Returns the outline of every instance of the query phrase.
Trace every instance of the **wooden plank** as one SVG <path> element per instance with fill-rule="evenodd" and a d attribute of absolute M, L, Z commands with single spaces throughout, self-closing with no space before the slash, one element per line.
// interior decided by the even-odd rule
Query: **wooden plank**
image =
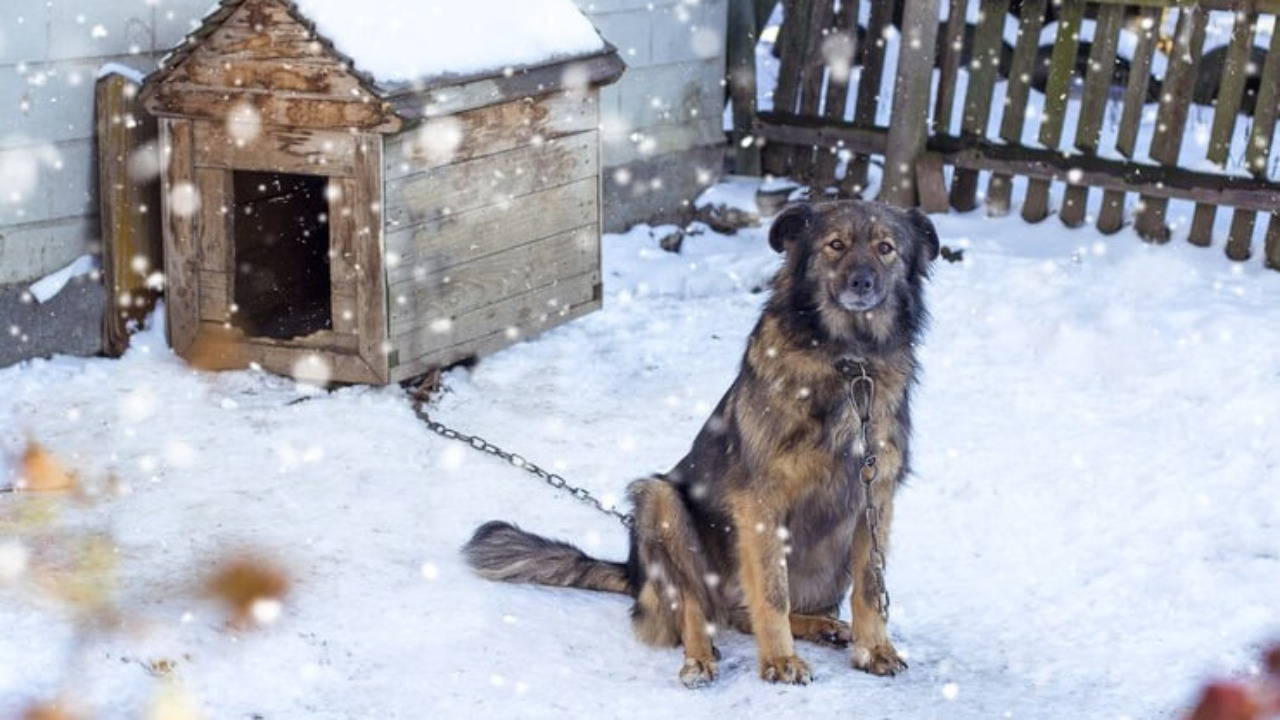
<path fill-rule="evenodd" d="M 355 136 L 348 132 L 316 129 L 270 128 L 249 137 L 235 137 L 229 132 L 225 122 L 200 121 L 195 124 L 196 166 L 204 168 L 333 176 L 349 176 L 354 174 Z"/>
<path fill-rule="evenodd" d="M 802 71 L 799 113 L 808 116 L 819 116 L 827 70 L 824 54 L 824 40 L 833 23 L 833 2 L 829 0 L 815 0 L 809 4 L 810 17 L 807 24 Z M 831 154 L 831 149 L 810 146 L 794 148 L 792 152 L 792 176 L 803 183 L 808 184 L 820 189 L 826 186 L 827 180 L 816 175 L 816 157 L 823 154 Z"/>
<path fill-rule="evenodd" d="M 1124 7 L 1117 5 L 1106 5 L 1098 9 L 1093 42 L 1090 51 L 1074 146 L 1086 155 L 1096 154 L 1114 70 L 1119 35 L 1123 19 Z M 1087 208 L 1088 186 L 1068 182 L 1059 219 L 1068 227 L 1080 227 L 1085 223 Z"/>
<path fill-rule="evenodd" d="M 157 293 L 146 285 L 147 275 L 163 266 L 159 179 L 155 175 L 130 172 L 129 168 L 139 165 L 134 159 L 151 158 L 157 170 L 161 167 L 158 146 L 158 128 L 155 120 L 144 111 L 137 99 L 138 86 L 126 77 L 112 74 L 100 78 L 95 87 L 98 175 L 104 284 L 107 290 L 103 321 L 103 351 L 109 356 L 121 356 L 129 344 L 128 324 L 142 322 L 154 307 Z"/>
<path fill-rule="evenodd" d="M 1162 9 L 1149 7 L 1140 9 L 1137 19 L 1137 26 L 1140 30 L 1137 44 L 1133 54 L 1116 141 L 1116 148 L 1124 158 L 1133 158 L 1138 133 L 1149 88 L 1151 67 L 1158 39 L 1159 23 L 1162 13 Z M 1100 231 L 1107 234 L 1119 231 L 1124 225 L 1125 192 L 1119 190 L 1105 190 L 1096 226 Z"/>
<path fill-rule="evenodd" d="M 556 283 L 454 316 L 444 315 L 430 319 L 426 327 L 414 328 L 391 339 L 392 352 L 398 359 L 394 373 L 396 378 L 408 378 L 436 367 L 444 367 L 455 362 L 493 352 L 599 308 L 601 303 L 598 275 L 591 273 L 562 279 Z"/>
<path fill-rule="evenodd" d="M 589 273 L 598 273 L 597 249 L 600 229 L 594 224 L 511 248 L 459 265 L 438 269 L 424 276 L 390 287 L 390 323 L 393 333 L 400 334 L 415 326 L 425 327 L 436 317 L 457 315 L 555 282 L 562 278 Z"/>
<path fill-rule="evenodd" d="M 822 116 L 828 119 L 843 121 L 848 106 L 850 81 L 857 50 L 857 18 L 859 11 L 859 2 L 843 2 L 835 14 L 832 32 L 824 42 L 830 43 L 834 50 L 829 54 L 839 56 L 830 67 L 825 101 Z M 839 158 L 840 144 L 821 149 L 815 158 L 814 175 L 825 186 L 836 186 L 835 173 Z M 843 62 L 847 52 L 848 64 Z"/>
<path fill-rule="evenodd" d="M 361 239 L 357 220 L 358 216 L 351 202 L 361 202 L 360 185 L 354 177 L 331 178 L 329 190 L 329 227 L 330 314 L 334 333 L 357 336 L 360 332 L 359 283 L 361 279 L 360 264 L 361 253 L 359 246 Z"/>
<path fill-rule="evenodd" d="M 1245 88 L 1246 70 L 1257 15 L 1249 8 L 1236 13 L 1229 45 L 1225 57 L 1206 158 L 1220 167 L 1225 167 Z M 1217 209 L 1214 205 L 1198 204 L 1195 209 L 1188 240 L 1191 244 L 1207 247 L 1212 243 L 1212 230 Z M 1227 246 L 1243 241 L 1246 255 L 1253 226 L 1254 217 L 1245 218 L 1238 210 L 1233 218 Z"/>
<path fill-rule="evenodd" d="M 1183 138 L 1188 110 L 1191 101 L 1205 35 L 1207 14 L 1201 6 L 1193 5 L 1181 9 L 1175 34 L 1175 41 L 1164 83 L 1156 127 L 1148 152 L 1150 158 L 1166 165 L 1176 165 Z M 1164 221 L 1168 198 L 1145 194 L 1140 200 L 1135 220 L 1135 229 L 1146 241 L 1167 242 L 1170 232 Z"/>
<path fill-rule="evenodd" d="M 732 132 L 729 139 L 734 149 L 734 170 L 739 175 L 758 176 L 762 173 L 760 147 L 751 137 L 751 131 L 757 110 L 757 99 L 756 46 L 758 42 L 758 31 L 751 0 L 729 0 L 728 10 L 726 48 L 727 78 L 732 116 Z"/>
<path fill-rule="evenodd" d="M 199 267 L 203 270 L 221 273 L 234 273 L 235 258 L 232 246 L 233 234 L 233 217 L 230 211 L 234 204 L 233 179 L 231 173 L 222 170 L 197 167 L 195 171 L 196 183 L 200 197 Z"/>
<path fill-rule="evenodd" d="M 445 216 L 410 228 L 392 230 L 388 235 L 387 244 L 405 253 L 388 272 L 389 282 L 394 285 L 437 268 L 455 265 L 502 250 L 507 247 L 554 235 L 570 228 L 580 227 L 596 221 L 598 210 L 598 182 L 594 177 L 513 199 L 510 203 L 490 205 L 473 211 Z"/>
<path fill-rule="evenodd" d="M 231 304 L 228 300 L 232 295 L 232 287 L 233 277 L 232 273 L 214 272 L 202 268 L 198 271 L 199 291 L 199 320 L 226 323 L 231 321 Z"/>
<path fill-rule="evenodd" d="M 199 212 L 199 199 L 193 161 L 193 131 L 191 121 L 166 119 L 160 122 L 161 146 L 170 159 L 162 175 L 162 225 L 164 232 L 165 297 L 167 316 L 166 330 L 170 345 L 178 355 L 183 355 L 195 338 L 199 321 L 199 294 L 197 270 L 199 253 L 196 228 Z"/>
<path fill-rule="evenodd" d="M 383 140 L 378 134 L 366 133 L 358 137 L 355 161 L 355 197 L 359 199 L 352 206 L 355 228 L 356 266 L 356 322 L 359 355 L 371 371 L 374 378 L 371 382 L 388 383 L 389 362 L 388 358 L 387 279 L 384 267 L 384 220 L 382 210 L 385 206 L 382 172 L 383 164 Z"/>
<path fill-rule="evenodd" d="M 986 135 L 995 81 L 997 77 L 1003 41 L 1004 20 L 1008 10 L 1009 0 L 982 0 L 979 11 L 979 22 L 975 32 L 973 55 L 968 74 L 968 84 L 961 123 L 961 137 L 982 137 Z M 958 168 L 953 175 L 950 198 L 951 206 L 961 211 L 967 211 L 975 209 L 979 175 L 976 171 Z"/>
<path fill-rule="evenodd" d="M 206 51 L 196 50 L 172 77 L 171 82 L 183 82 L 215 89 L 237 90 L 242 89 L 275 92 L 295 92 L 325 96 L 348 101 L 356 99 L 362 102 L 375 102 L 377 97 L 367 90 L 361 80 L 345 70 L 338 62 L 327 58 L 301 59 L 274 57 L 263 59 L 230 59 Z"/>
<path fill-rule="evenodd" d="M 1008 143 L 1021 144 L 1026 118 L 1026 108 L 1037 58 L 1039 39 L 1047 8 L 1048 0 L 1024 0 L 1020 14 L 1018 35 L 1011 63 L 999 135 Z M 1011 204 L 1012 184 L 1010 175 L 992 173 L 989 180 L 986 201 L 988 216 L 1002 216 L 1008 214 Z"/>
<path fill-rule="evenodd" d="M 950 205 L 945 181 L 943 157 L 936 153 L 925 152 L 916 161 L 916 177 L 919 200 L 919 207 L 927 213 L 945 213 L 950 209 Z"/>
<path fill-rule="evenodd" d="M 591 99 L 597 94 L 594 89 L 617 80 L 625 69 L 625 63 L 611 50 L 594 55 L 566 60 L 558 63 L 516 68 L 496 75 L 490 72 L 474 78 L 460 78 L 450 75 L 443 75 L 431 81 L 424 87 L 421 81 L 379 86 L 380 91 L 397 116 L 409 121 L 449 115 L 508 102 L 523 102 L 529 99 L 566 91 Z M 584 87 L 592 89 L 582 93 Z"/>
<path fill-rule="evenodd" d="M 1075 69 L 1084 0 L 1065 0 L 1059 10 L 1058 29 L 1051 57 L 1049 74 L 1046 86 L 1043 113 L 1038 138 L 1040 145 L 1051 150 L 1058 148 L 1067 109 L 1070 86 Z M 1029 222 L 1039 222 L 1049 215 L 1048 200 L 1050 182 L 1034 178 L 1028 184 L 1027 194 L 1023 206 L 1022 217 Z"/>
<path fill-rule="evenodd" d="M 508 202 L 514 198 L 599 174 L 598 133 L 590 131 L 521 147 L 505 152 L 464 161 L 386 183 L 388 223 L 394 228 L 406 227 L 499 202 Z"/>
<path fill-rule="evenodd" d="M 228 108 L 240 103 L 251 104 L 264 125 L 322 129 L 349 128 L 385 132 L 397 132 L 403 123 L 383 103 L 340 100 L 325 95 L 240 89 L 214 89 L 191 83 L 170 82 L 157 86 L 147 105 L 149 111 L 158 116 L 208 120 L 216 122 L 225 122 Z"/>
<path fill-rule="evenodd" d="M 1268 224 L 1268 228 L 1265 240 L 1265 266 L 1274 270 L 1280 270 L 1280 213 L 1272 213 Z"/>
<path fill-rule="evenodd" d="M 776 45 L 780 59 L 779 68 L 772 99 L 774 112 L 797 113 L 800 92 L 803 45 L 809 16 L 808 10 L 811 0 L 788 0 L 784 5 L 784 15 Z M 762 151 L 762 166 L 765 172 L 777 176 L 786 176 L 791 173 L 792 149 L 776 143 L 764 147 Z"/>
<path fill-rule="evenodd" d="M 1231 260 L 1242 261 L 1249 259 L 1251 252 L 1252 237 L 1255 225 L 1256 214 L 1253 210 L 1237 209 L 1233 214 L 1226 245 L 1226 254 Z"/>
<path fill-rule="evenodd" d="M 931 124 L 931 132 L 938 134 L 950 134 L 950 128 L 960 63 L 965 40 L 965 10 L 969 0 L 948 0 L 948 17 L 940 46 L 941 50 L 939 61 L 939 82 Z"/>
<path fill-rule="evenodd" d="M 893 11 L 901 0 L 886 0 L 871 3 L 865 41 L 861 48 L 861 70 L 853 120 L 856 125 L 865 128 L 875 128 L 877 109 L 881 100 L 880 96 L 884 73 L 886 46 L 884 35 L 892 20 Z M 841 184 L 840 195 L 844 197 L 860 197 L 867 185 L 869 157 L 865 154 L 855 152 L 849 161 L 845 177 Z"/>
<path fill-rule="evenodd" d="M 1280 32 L 1271 32 L 1271 48 L 1267 52 L 1267 59 L 1262 65 L 1262 85 L 1258 90 L 1258 102 L 1253 111 L 1253 130 L 1249 135 L 1248 147 L 1244 155 L 1244 163 L 1254 178 L 1263 179 L 1267 178 L 1267 164 L 1271 157 L 1271 137 L 1275 130 L 1277 110 L 1280 110 Z M 1280 269 L 1280 220 L 1272 209 L 1270 221 L 1267 225 L 1265 255 L 1268 268 Z M 1229 258 L 1238 258 L 1249 255 L 1248 247 L 1233 246 L 1229 240 L 1225 248 Z"/>
<path fill-rule="evenodd" d="M 886 146 L 884 179 L 879 198 L 901 207 L 916 206 L 915 162 L 925 150 L 928 125 L 928 110 L 938 23 L 939 0 L 907 0 L 903 17 L 903 35 L 893 93 L 892 116 Z"/>
<path fill-rule="evenodd" d="M 474 158 L 507 151 L 539 141 L 549 140 L 596 129 L 599 123 L 597 99 L 593 96 L 587 97 L 570 93 L 558 93 L 529 102 L 511 102 L 462 113 L 444 120 L 429 121 L 403 133 L 388 138 L 385 156 L 386 179 L 391 180 Z"/>

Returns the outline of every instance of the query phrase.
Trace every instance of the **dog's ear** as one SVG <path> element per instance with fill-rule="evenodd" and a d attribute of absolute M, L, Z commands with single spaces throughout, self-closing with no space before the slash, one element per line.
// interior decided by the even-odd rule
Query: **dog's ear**
<path fill-rule="evenodd" d="M 798 203 L 785 208 L 774 220 L 769 233 L 769 243 L 773 250 L 780 253 L 784 251 L 789 243 L 802 235 L 810 225 L 814 214 L 811 206 L 806 203 Z"/>
<path fill-rule="evenodd" d="M 925 213 L 918 208 L 912 207 L 906 211 L 907 218 L 910 225 L 916 233 L 929 261 L 935 260 L 940 254 L 940 241 L 933 223 Z"/>

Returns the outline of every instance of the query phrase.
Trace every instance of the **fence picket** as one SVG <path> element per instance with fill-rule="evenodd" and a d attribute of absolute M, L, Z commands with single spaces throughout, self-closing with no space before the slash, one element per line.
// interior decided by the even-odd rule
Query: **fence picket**
<path fill-rule="evenodd" d="M 1038 139 L 1041 145 L 1050 150 L 1057 150 L 1060 141 L 1068 103 L 1068 95 L 1075 68 L 1084 2 L 1080 0 L 1065 0 L 1059 10 L 1057 35 L 1051 57 L 1049 75 L 1045 91 L 1044 107 Z M 1031 179 L 1029 183 L 1022 214 L 1025 221 L 1036 223 L 1048 216 L 1048 200 L 1050 181 L 1041 179 Z"/>
<path fill-rule="evenodd" d="M 1133 160 L 1138 132 L 1149 89 L 1152 63 L 1157 45 L 1161 9 L 1157 7 L 1143 7 L 1139 9 L 1138 22 L 1139 33 L 1131 64 L 1116 141 L 1116 149 L 1125 158 Z M 1099 231 L 1108 234 L 1119 231 L 1124 225 L 1125 192 L 1120 190 L 1105 190 L 1097 224 Z"/>
<path fill-rule="evenodd" d="M 1018 36 L 1010 66 L 1000 130 L 1000 138 L 1011 144 L 1021 144 L 1026 118 L 1026 108 L 1031 86 L 1031 79 L 1035 68 L 1039 39 L 1047 7 L 1047 0 L 1027 0 L 1023 3 L 1020 16 Z M 1009 212 L 1012 188 L 1012 176 L 994 171 L 989 180 L 986 200 L 988 216 L 1003 216 Z"/>
<path fill-rule="evenodd" d="M 1259 89 L 1252 127 L 1246 150 L 1246 168 L 1256 178 L 1265 179 L 1270 158 L 1271 141 L 1277 116 L 1277 106 L 1280 101 L 1280 27 L 1272 33 L 1270 46 L 1263 70 L 1263 80 Z M 1241 211 L 1236 210 L 1226 246 L 1226 255 L 1232 260 L 1245 260 L 1250 257 L 1254 215 L 1250 212 L 1247 220 L 1241 216 Z M 1276 229 L 1276 222 L 1274 214 L 1269 226 L 1266 252 L 1269 263 L 1273 258 L 1273 236 Z"/>
<path fill-rule="evenodd" d="M 899 0 L 884 0 L 870 3 L 871 9 L 865 40 L 862 44 L 862 70 L 859 78 L 857 99 L 855 104 L 854 125 L 864 128 L 875 128 L 876 112 L 881 100 L 880 96 L 886 51 L 884 36 L 885 31 L 891 24 L 893 12 Z M 842 196 L 860 196 L 867 185 L 869 156 L 862 153 L 855 153 L 851 158 L 841 192 Z"/>
<path fill-rule="evenodd" d="M 1190 104 L 1206 31 L 1207 12 L 1198 5 L 1183 6 L 1177 22 L 1174 45 L 1163 85 L 1155 132 L 1150 143 L 1148 154 L 1150 158 L 1165 165 L 1177 165 Z M 1164 220 L 1169 199 L 1143 195 L 1135 220 L 1135 228 L 1143 239 L 1156 242 L 1168 242 L 1170 232 Z"/>
<path fill-rule="evenodd" d="M 961 137 L 968 138 L 986 137 L 995 81 L 998 73 L 1005 15 L 1008 10 L 1009 0 L 982 0 L 968 75 L 968 83 L 961 126 Z M 954 171 L 950 198 L 952 207 L 967 212 L 976 206 L 976 194 L 979 176 L 977 171 L 958 168 Z"/>

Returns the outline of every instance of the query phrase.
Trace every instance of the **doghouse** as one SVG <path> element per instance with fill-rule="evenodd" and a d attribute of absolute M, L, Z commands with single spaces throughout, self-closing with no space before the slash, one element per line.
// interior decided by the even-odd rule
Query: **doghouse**
<path fill-rule="evenodd" d="M 387 383 L 493 351 L 600 307 L 600 208 L 598 86 L 617 80 L 625 66 L 570 0 L 488 0 L 484 2 L 406 3 L 399 0 L 223 0 L 145 82 L 141 100 L 160 125 L 167 324 L 170 343 L 178 354 L 211 367 L 260 366 L 275 373 L 296 374 L 300 363 L 320 363 L 335 382 Z"/>

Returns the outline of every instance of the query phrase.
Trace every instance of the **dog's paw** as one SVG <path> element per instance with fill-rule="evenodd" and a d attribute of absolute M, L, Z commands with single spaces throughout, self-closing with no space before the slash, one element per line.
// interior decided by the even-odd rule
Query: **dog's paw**
<path fill-rule="evenodd" d="M 825 646 L 836 648 L 846 648 L 852 643 L 852 637 L 849 625 L 836 619 L 831 619 L 829 623 L 817 629 L 815 633 L 806 639 Z"/>
<path fill-rule="evenodd" d="M 890 643 L 886 642 L 869 648 L 859 645 L 855 646 L 852 655 L 852 667 L 878 676 L 893 676 L 906 669 L 908 665 L 898 654 L 895 648 Z"/>
<path fill-rule="evenodd" d="M 812 674 L 808 664 L 796 656 L 792 655 L 760 661 L 760 677 L 767 682 L 806 685 L 812 680 Z"/>
<path fill-rule="evenodd" d="M 686 658 L 684 664 L 679 673 L 679 678 L 686 688 L 697 689 L 708 686 L 718 678 L 718 669 L 717 664 L 713 659 L 695 658 Z"/>

